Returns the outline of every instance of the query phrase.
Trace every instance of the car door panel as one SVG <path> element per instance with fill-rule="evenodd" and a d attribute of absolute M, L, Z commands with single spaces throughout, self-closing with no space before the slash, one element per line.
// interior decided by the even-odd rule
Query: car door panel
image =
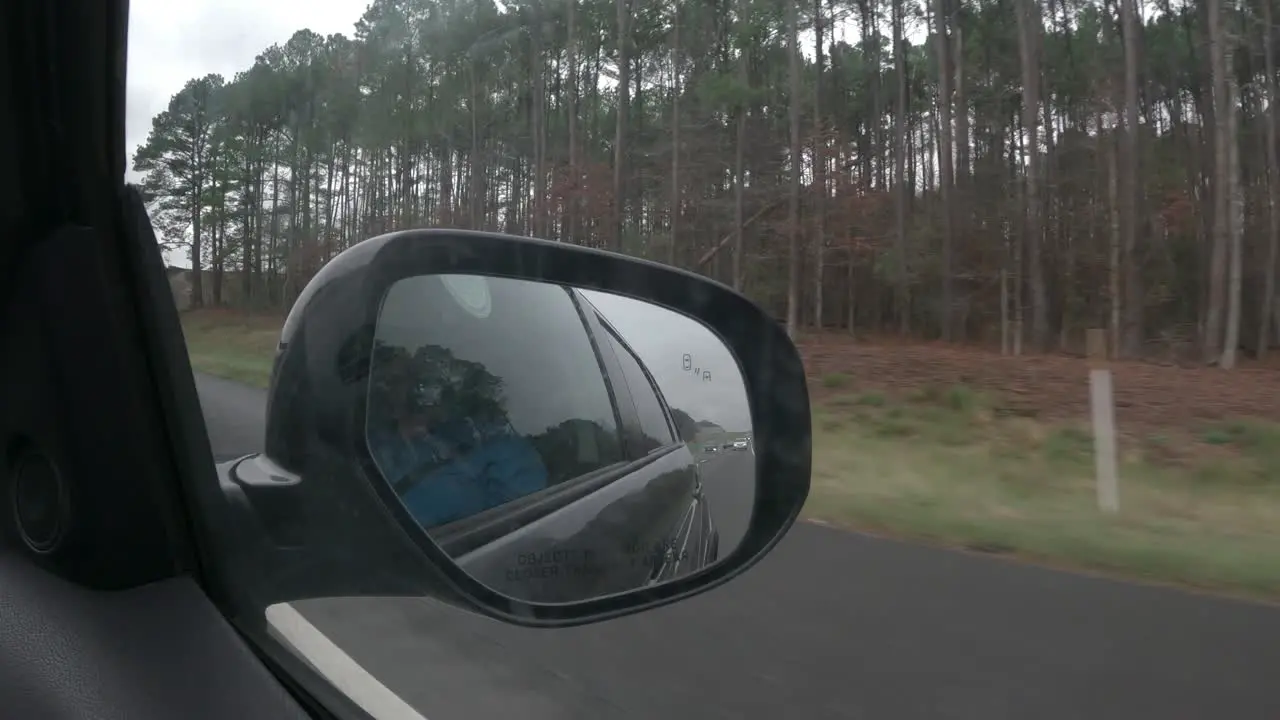
<path fill-rule="evenodd" d="M 462 568 L 488 586 L 509 595 L 538 602 L 560 602 L 619 592 L 642 586 L 660 569 L 664 549 L 682 544 L 682 527 L 696 489 L 695 477 L 687 471 L 693 457 L 682 444 L 654 453 L 654 459 L 639 469 L 622 474 L 584 497 L 457 559 Z"/>
<path fill-rule="evenodd" d="M 93 718 L 222 718 L 300 720 L 311 717 L 259 660 L 191 577 L 178 577 L 115 593 L 94 591 L 50 575 L 16 552 L 0 553 L 0 614 L 6 619 L 5 632 L 0 634 L 0 703 L 4 717 L 49 720 Z"/>

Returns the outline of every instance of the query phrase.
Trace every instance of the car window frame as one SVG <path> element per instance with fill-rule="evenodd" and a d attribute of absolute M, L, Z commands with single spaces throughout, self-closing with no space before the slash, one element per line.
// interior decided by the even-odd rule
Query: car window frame
<path fill-rule="evenodd" d="M 622 454 L 621 462 L 629 463 L 644 457 L 645 453 L 637 451 L 634 433 L 640 426 L 639 415 L 625 380 L 625 375 L 607 343 L 600 343 L 597 311 L 576 288 L 566 285 L 558 285 L 567 295 L 576 312 L 594 352 L 599 370 L 611 402 L 618 433 L 619 446 Z M 594 475 L 595 471 L 578 477 Z M 564 484 L 574 480 L 566 480 Z"/>
<path fill-rule="evenodd" d="M 654 395 L 658 398 L 659 406 L 667 426 L 669 440 L 656 449 L 647 452 L 637 449 L 640 457 L 683 442 L 676 426 L 673 415 L 663 393 L 645 364 L 617 330 L 586 296 L 575 290 L 574 294 L 585 309 L 589 309 L 589 321 L 597 332 L 621 345 L 631 356 L 640 368 Z M 636 431 L 642 433 L 643 428 L 638 411 L 635 406 L 635 399 L 627 380 L 627 375 L 615 353 L 612 345 L 606 342 L 609 351 L 607 360 L 611 363 L 611 367 L 617 375 L 626 391 L 634 419 Z"/>
<path fill-rule="evenodd" d="M 639 441 L 643 434 L 643 427 L 630 389 L 626 381 L 626 375 L 607 338 L 603 324 L 604 319 L 586 297 L 576 288 L 563 286 L 573 299 L 587 327 L 592 343 L 602 364 L 606 385 L 614 390 L 621 421 L 619 426 L 623 434 L 621 445 L 626 460 L 639 460 L 652 453 L 643 449 Z"/>
<path fill-rule="evenodd" d="M 486 509 L 479 513 L 430 528 L 432 541 L 452 557 L 457 557 L 482 547 L 513 530 L 535 522 L 552 513 L 570 505 L 615 482 L 631 476 L 676 450 L 678 446 L 668 446 L 638 459 L 629 459 L 611 464 L 564 482 Z"/>
<path fill-rule="evenodd" d="M 607 335 L 630 356 L 640 370 L 651 393 L 656 399 L 662 416 L 666 426 L 668 440 L 662 446 L 664 447 L 682 442 L 674 421 L 674 417 L 662 391 L 646 365 L 639 356 L 616 329 L 606 318 L 600 316 L 601 323 Z M 634 402 L 634 392 L 631 392 Z"/>

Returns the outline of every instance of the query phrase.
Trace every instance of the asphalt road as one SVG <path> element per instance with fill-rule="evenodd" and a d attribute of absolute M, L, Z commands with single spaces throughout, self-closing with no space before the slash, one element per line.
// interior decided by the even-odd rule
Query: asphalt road
<path fill-rule="evenodd" d="M 714 453 L 694 455 L 700 460 L 704 494 L 716 525 L 720 533 L 720 557 L 726 557 L 741 543 L 749 524 L 755 496 L 755 463 L 753 450 L 739 451 L 726 450 Z"/>
<path fill-rule="evenodd" d="M 964 719 L 1268 719 L 1280 718 L 1280 609 L 1059 572 L 992 558 L 919 547 L 800 523 L 761 564 L 721 588 L 661 610 L 586 627 L 549 631 L 512 627 L 425 601 L 408 599 L 311 601 L 300 606 L 301 612 L 355 660 L 431 720 L 660 718 L 689 719 L 865 718 L 879 720 Z M 216 455 L 225 457 L 255 450 L 262 428 L 262 393 L 203 376 L 198 381 Z"/>

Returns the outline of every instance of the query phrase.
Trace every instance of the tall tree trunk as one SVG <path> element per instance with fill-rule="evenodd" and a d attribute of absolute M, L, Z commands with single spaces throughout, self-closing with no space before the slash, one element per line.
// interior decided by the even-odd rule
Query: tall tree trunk
<path fill-rule="evenodd" d="M 1012 348 L 1014 356 L 1021 356 L 1022 352 L 1024 332 L 1024 272 L 1024 244 L 1011 227 L 1007 233 L 1008 241 L 1012 247 L 1012 266 L 1011 292 L 1014 306 L 1012 336 Z M 1020 120 L 1015 122 L 1014 141 L 1010 143 L 1010 155 L 1008 159 L 1008 171 L 1010 177 L 1016 177 L 1018 158 L 1025 156 L 1025 148 Z M 1017 207 L 1025 207 L 1025 185 L 1018 186 Z"/>
<path fill-rule="evenodd" d="M 955 151 L 957 164 L 955 182 L 962 201 L 969 196 L 959 190 L 968 186 L 968 177 L 971 173 L 969 113 L 965 89 L 964 74 L 964 49 L 963 25 L 960 12 L 962 7 L 960 0 L 955 0 L 953 11 L 953 25 L 954 35 L 952 39 L 955 106 Z M 963 230 L 958 226 L 956 234 L 963 234 Z M 956 225 L 963 226 L 965 221 L 960 219 Z M 968 209 L 961 215 L 968 216 Z"/>
<path fill-rule="evenodd" d="M 892 0 L 892 28 L 897 80 L 897 108 L 895 124 L 895 180 L 896 184 L 895 213 L 896 230 L 894 244 L 896 301 L 900 334 L 905 335 L 909 332 L 909 305 L 908 274 L 906 264 L 906 222 L 908 200 L 913 191 L 905 172 L 906 157 L 908 153 L 907 142 L 908 109 L 907 101 L 908 89 L 906 55 L 906 46 L 903 36 L 904 15 L 903 0 Z"/>
<path fill-rule="evenodd" d="M 565 231 L 568 240 L 573 243 L 579 243 L 579 210 L 580 176 L 578 151 L 578 115 L 580 106 L 579 93 L 576 17 L 577 0 L 568 0 L 567 41 L 567 60 L 569 76 L 568 131 L 568 167 L 569 172 L 568 227 Z"/>
<path fill-rule="evenodd" d="M 1225 106 L 1227 94 L 1226 40 L 1224 36 L 1222 0 L 1208 0 L 1207 10 L 1214 111 L 1217 121 L 1214 127 L 1213 238 L 1209 274 L 1209 299 L 1205 325 L 1204 352 L 1206 360 L 1218 359 L 1223 349 L 1223 322 L 1226 276 L 1227 249 L 1229 240 L 1229 168 L 1227 126 L 1226 116 L 1229 111 Z"/>
<path fill-rule="evenodd" d="M 1140 352 L 1143 339 L 1143 320 L 1145 299 L 1138 245 L 1139 228 L 1141 213 L 1140 189 L 1138 185 L 1139 145 L 1138 106 L 1138 55 L 1141 27 L 1135 0 L 1120 0 L 1123 28 L 1125 67 L 1125 157 L 1122 171 L 1124 179 L 1123 194 L 1126 220 L 1124 229 L 1125 281 L 1124 327 L 1123 340 L 1125 356 L 1136 357 Z"/>
<path fill-rule="evenodd" d="M 483 175 L 485 171 L 481 156 L 479 132 L 479 114 L 480 92 L 478 85 L 478 60 L 472 60 L 470 64 L 471 108 L 470 116 L 471 124 L 470 132 L 471 138 L 469 177 L 469 217 L 471 229 L 483 229 L 485 200 L 483 190 Z"/>
<path fill-rule="evenodd" d="M 824 221 L 827 190 L 826 175 L 827 171 L 821 97 L 824 68 L 824 50 L 823 45 L 824 33 L 821 0 L 814 0 L 815 52 L 814 119 L 813 156 L 814 196 L 814 236 L 813 240 L 814 264 L 814 326 L 820 332 L 824 325 L 823 305 L 826 243 Z"/>
<path fill-rule="evenodd" d="M 880 50 L 879 19 L 878 13 L 879 5 L 878 0 L 864 0 L 868 8 L 867 14 L 870 24 L 869 30 L 871 69 L 870 87 L 872 112 L 875 119 L 871 135 L 872 147 L 874 151 L 872 168 L 873 186 L 878 190 L 886 187 L 887 166 L 886 159 L 886 144 L 883 140 L 881 121 L 883 117 L 882 96 L 882 80 Z"/>
<path fill-rule="evenodd" d="M 533 235 L 540 238 L 546 238 L 548 234 L 548 215 L 549 203 L 546 190 L 547 176 L 545 139 L 545 114 L 546 100 L 545 96 L 546 70 L 544 63 L 543 42 L 543 13 L 541 0 L 533 0 L 532 6 L 531 51 L 531 60 L 530 65 L 533 76 L 533 110 L 534 172 Z"/>
<path fill-rule="evenodd" d="M 1276 106 L 1278 92 L 1274 59 L 1274 37 L 1272 0 L 1261 0 L 1264 30 L 1264 65 L 1266 77 L 1264 85 L 1267 99 L 1267 116 L 1265 120 L 1266 156 L 1264 164 L 1267 177 L 1268 241 L 1267 263 L 1264 269 L 1264 291 L 1260 306 L 1257 354 L 1260 360 L 1265 357 L 1269 342 L 1269 329 L 1275 297 L 1275 287 L 1277 256 L 1280 245 L 1280 171 L 1276 170 L 1280 158 L 1277 154 L 1277 123 L 1280 119 Z"/>
<path fill-rule="evenodd" d="M 1226 82 L 1227 88 L 1226 99 L 1227 109 L 1226 136 L 1228 211 L 1227 225 L 1230 257 L 1228 288 L 1228 309 L 1223 350 L 1219 365 L 1224 369 L 1231 369 L 1235 366 L 1241 318 L 1242 252 L 1242 239 L 1244 219 L 1244 207 L 1239 150 L 1239 125 L 1240 107 L 1238 89 L 1233 61 L 1236 38 L 1233 32 L 1226 32 L 1225 36 L 1224 65 L 1227 71 Z M 1231 6 L 1229 21 L 1233 31 L 1238 25 L 1239 11 Z M 1224 18 L 1224 24 L 1229 20 Z"/>
<path fill-rule="evenodd" d="M 794 340 L 797 336 L 798 329 L 800 266 L 800 224 L 799 213 L 801 159 L 800 132 L 800 49 L 798 43 L 798 15 L 797 2 L 787 2 L 789 75 L 790 169 L 788 272 L 786 327 L 788 335 Z"/>
<path fill-rule="evenodd" d="M 1104 142 L 1107 161 L 1109 228 L 1109 263 L 1108 286 L 1110 341 L 1113 350 L 1119 348 L 1122 334 L 1121 323 L 1123 300 L 1121 294 L 1121 249 L 1122 245 L 1121 216 L 1118 175 L 1119 133 L 1113 131 L 1111 139 L 1103 140 L 1104 134 L 1101 112 L 1096 123 L 1100 142 Z"/>
<path fill-rule="evenodd" d="M 939 183 L 943 208 L 942 293 L 940 320 L 942 340 L 949 341 L 953 338 L 953 309 L 954 303 L 953 280 L 954 213 L 951 194 L 954 180 L 952 151 L 951 82 L 953 75 L 947 28 L 947 0 L 934 0 L 935 42 L 939 70 L 938 75 L 939 91 L 937 100 L 939 111 L 940 170 L 941 176 Z"/>
<path fill-rule="evenodd" d="M 675 266 L 681 208 L 681 196 L 679 172 L 680 145 L 680 97 L 681 93 L 680 58 L 681 51 L 680 36 L 680 2 L 673 3 L 673 30 L 672 53 L 673 73 L 672 100 L 672 123 L 671 134 L 672 140 L 670 218 L 670 238 L 667 261 L 669 265 Z"/>
<path fill-rule="evenodd" d="M 737 109 L 737 132 L 735 156 L 735 181 L 734 214 L 735 231 L 731 269 L 734 290 L 742 290 L 744 241 L 744 195 L 747 116 L 750 105 L 746 98 L 750 83 L 748 70 L 749 58 L 749 48 L 743 47 L 740 51 L 738 60 L 739 102 Z M 750 27 L 747 15 L 748 0 L 739 0 L 739 33 L 744 34 Z"/>
<path fill-rule="evenodd" d="M 614 147 L 613 207 L 611 247 L 615 252 L 623 249 L 624 212 L 626 183 L 625 184 L 626 136 L 626 117 L 630 108 L 630 57 L 629 53 L 630 41 L 628 25 L 630 10 L 630 0 L 615 0 L 617 23 L 618 79 L 618 99 L 616 105 L 616 125 Z"/>
<path fill-rule="evenodd" d="M 956 208 L 953 233 L 956 248 L 953 252 L 963 255 L 970 241 L 969 236 L 974 214 L 971 175 L 969 109 L 967 103 L 964 73 L 964 58 L 965 54 L 962 11 L 963 5 L 962 0 L 954 0 L 952 10 L 952 29 L 954 34 L 951 40 L 954 92 L 955 99 L 953 144 L 955 148 L 956 164 L 954 180 L 953 203 Z"/>
<path fill-rule="evenodd" d="M 1016 0 L 1023 87 L 1022 118 L 1028 144 L 1025 201 L 1025 238 L 1031 299 L 1031 342 L 1034 349 L 1041 352 L 1047 350 L 1048 334 L 1048 308 L 1041 256 L 1042 235 L 1041 212 L 1039 196 L 1040 170 L 1040 153 L 1038 132 L 1040 63 L 1039 58 L 1039 41 L 1041 33 L 1041 20 L 1037 0 Z"/>

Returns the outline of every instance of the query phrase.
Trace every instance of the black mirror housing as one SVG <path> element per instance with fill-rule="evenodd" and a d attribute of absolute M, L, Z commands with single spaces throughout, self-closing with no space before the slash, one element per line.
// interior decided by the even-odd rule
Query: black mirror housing
<path fill-rule="evenodd" d="M 692 273 L 622 255 L 558 243 L 484 232 L 435 229 L 397 232 L 374 237 L 346 250 L 324 266 L 300 294 L 283 326 L 269 386 L 264 456 L 241 460 L 228 470 L 224 488 L 237 512 L 245 513 L 244 532 L 255 535 L 240 551 L 267 563 L 247 589 L 262 605 L 323 596 L 421 595 L 523 626 L 562 626 L 588 623 L 655 608 L 716 587 L 750 567 L 773 548 L 797 518 L 809 491 L 811 455 L 810 412 L 805 376 L 799 353 L 778 323 L 747 298 L 725 286 Z M 392 285 L 408 276 L 453 273 L 531 280 L 586 288 L 633 297 L 697 319 L 718 336 L 738 359 L 749 403 L 758 482 L 750 521 L 741 543 L 719 564 L 671 582 L 572 603 L 534 604 L 499 594 L 467 575 L 442 549 L 418 531 L 387 483 L 380 481 L 365 438 L 365 410 L 374 333 L 382 303 Z"/>

